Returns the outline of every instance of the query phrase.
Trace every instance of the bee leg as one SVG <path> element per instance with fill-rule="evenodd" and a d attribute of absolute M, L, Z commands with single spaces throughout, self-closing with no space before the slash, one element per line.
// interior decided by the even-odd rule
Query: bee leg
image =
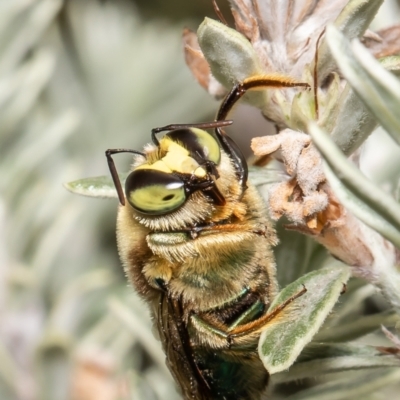
<path fill-rule="evenodd" d="M 289 305 L 295 300 L 300 297 L 307 292 L 306 288 L 303 284 L 303 289 L 293 295 L 285 301 L 279 305 L 272 311 L 264 315 L 260 318 L 256 320 L 246 324 L 238 326 L 228 333 L 228 340 L 232 343 L 236 339 L 251 335 L 253 333 L 257 333 L 261 331 L 267 324 L 275 318 Z"/>
<path fill-rule="evenodd" d="M 245 311 L 241 314 L 240 314 L 238 318 L 230 324 L 228 328 L 228 332 L 232 331 L 236 328 L 241 325 L 244 325 L 250 322 L 257 320 L 257 318 L 261 316 L 265 309 L 265 305 L 264 302 L 258 300 L 254 303 Z"/>
<path fill-rule="evenodd" d="M 198 315 L 193 313 L 190 317 L 191 324 L 196 330 L 196 331 L 200 332 L 203 337 L 208 335 L 208 340 L 213 343 L 213 347 L 218 348 L 230 348 L 228 337 L 229 337 L 229 333 L 219 327 L 211 324 L 202 318 Z"/>
<path fill-rule="evenodd" d="M 170 265 L 166 262 L 162 262 L 159 260 L 151 261 L 146 264 L 143 269 L 143 273 L 151 286 L 157 289 L 161 289 L 161 290 L 165 291 L 168 284 L 172 276 L 172 271 Z"/>
<path fill-rule="evenodd" d="M 248 78 L 241 82 L 236 84 L 224 99 L 221 105 L 216 118 L 217 121 L 226 120 L 227 116 L 235 104 L 247 91 L 265 88 L 279 88 L 302 87 L 308 89 L 311 87 L 308 83 L 296 81 L 289 77 L 276 75 L 256 75 Z"/>

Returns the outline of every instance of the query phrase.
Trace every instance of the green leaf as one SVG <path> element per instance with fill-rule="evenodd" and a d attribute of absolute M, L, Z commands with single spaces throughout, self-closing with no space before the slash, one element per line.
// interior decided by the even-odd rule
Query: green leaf
<path fill-rule="evenodd" d="M 241 82 L 250 76 L 259 75 L 264 73 L 261 63 L 255 50 L 247 38 L 235 30 L 219 22 L 209 18 L 205 18 L 203 22 L 199 27 L 197 33 L 199 44 L 204 55 L 211 69 L 213 76 L 223 85 L 229 89 L 237 82 Z M 265 91 L 254 91 L 244 97 L 253 105 L 262 108 L 266 101 L 266 95 Z"/>
<path fill-rule="evenodd" d="M 64 184 L 64 187 L 71 192 L 77 194 L 90 197 L 105 198 L 118 198 L 118 196 L 113 182 L 111 177 L 107 176 L 100 176 L 98 177 L 93 177 L 80 179 L 75 181 Z M 128 174 L 120 174 L 119 177 L 123 188 L 125 183 L 125 180 Z"/>
<path fill-rule="evenodd" d="M 53 333 L 45 335 L 37 351 L 35 368 L 36 374 L 36 378 L 39 383 L 39 391 L 38 395 L 40 399 L 47 400 L 59 399 L 62 400 L 68 400 L 69 384 L 69 372 L 71 368 L 71 342 L 69 337 L 59 333 Z"/>
<path fill-rule="evenodd" d="M 400 144 L 400 82 L 396 76 L 389 72 L 357 41 L 350 43 L 341 32 L 339 32 L 335 27 L 331 26 L 327 28 L 327 39 L 333 54 L 344 76 L 360 97 L 371 112 L 397 143 Z"/>
<path fill-rule="evenodd" d="M 379 63 L 387 70 L 391 71 L 393 73 L 397 76 L 400 74 L 400 56 L 389 56 L 378 59 Z"/>
<path fill-rule="evenodd" d="M 199 27 L 197 33 L 200 47 L 210 66 L 213 76 L 229 89 L 234 83 L 242 81 L 250 76 L 260 74 L 263 72 L 257 53 L 247 38 L 237 31 L 219 22 L 209 18 L 206 18 Z"/>
<path fill-rule="evenodd" d="M 324 132 L 314 123 L 310 123 L 309 127 L 309 131 L 317 148 L 322 154 L 328 166 L 325 170 L 328 179 L 340 200 L 347 207 L 359 218 L 368 225 L 371 226 L 398 246 L 400 238 L 400 206 L 394 199 L 365 177 L 344 155 L 329 136 Z"/>
<path fill-rule="evenodd" d="M 280 292 L 270 307 L 269 313 L 287 300 L 301 291 L 304 285 L 308 291 L 300 297 L 296 299 L 281 312 L 281 317 L 271 321 L 261 335 L 258 348 L 260 357 L 266 369 L 272 374 L 283 371 L 291 366 L 304 348 L 318 331 L 337 301 L 350 275 L 349 269 L 338 263 L 330 267 L 311 272 L 292 283 Z"/>
<path fill-rule="evenodd" d="M 344 322 L 326 329 L 322 329 L 315 337 L 315 341 L 332 342 L 340 342 L 353 340 L 377 330 L 382 324 L 386 326 L 394 326 L 400 322 L 399 317 L 394 311 L 385 311 L 385 312 L 354 318 L 352 321 Z"/>
<path fill-rule="evenodd" d="M 364 399 L 370 394 L 391 384 L 398 383 L 400 379 L 400 370 L 397 368 L 386 371 L 375 371 L 368 373 L 364 373 L 359 375 L 355 374 L 323 384 L 304 390 L 286 398 L 286 400 L 339 400 L 360 399 Z"/>
<path fill-rule="evenodd" d="M 400 366 L 400 359 L 393 355 L 384 355 L 374 347 L 370 346 L 351 344 L 338 344 L 312 343 L 305 348 L 297 361 L 287 372 L 283 372 L 274 376 L 274 383 L 287 382 L 300 379 L 317 377 L 325 374 L 360 369 Z"/>
<path fill-rule="evenodd" d="M 109 297 L 107 304 L 112 315 L 116 317 L 123 327 L 127 329 L 143 346 L 151 357 L 155 361 L 164 369 L 166 368 L 165 361 L 165 356 L 162 352 L 161 347 L 154 336 L 150 334 L 151 328 L 150 326 L 145 326 L 138 316 L 128 307 L 126 303 L 115 297 Z"/>
<path fill-rule="evenodd" d="M 379 233 L 384 237 L 400 248 L 400 231 L 391 223 L 390 219 L 385 218 L 380 215 L 377 210 L 366 205 L 363 198 L 358 197 L 356 193 L 350 189 L 344 184 L 343 180 L 339 179 L 337 175 L 329 166 L 325 164 L 324 169 L 325 175 L 327 179 L 339 200 L 342 205 L 351 212 L 359 219 L 367 225 Z"/>
<path fill-rule="evenodd" d="M 336 19 L 334 25 L 349 39 L 361 37 L 370 24 L 384 0 L 350 0 Z M 335 69 L 335 62 L 328 47 L 327 38 L 324 38 L 319 49 L 318 75 L 320 80 L 323 81 L 326 76 Z"/>
<path fill-rule="evenodd" d="M 329 117 L 335 120 L 335 123 L 331 132 L 330 133 L 333 140 L 346 155 L 351 155 L 369 136 L 375 128 L 377 124 L 376 120 L 353 90 L 352 90 L 348 84 L 342 92 L 338 100 L 338 115 Z"/>
<path fill-rule="evenodd" d="M 11 70 L 24 58 L 29 50 L 38 42 L 45 31 L 48 27 L 53 22 L 55 17 L 63 5 L 63 1 L 59 0 L 44 0 L 37 2 L 36 0 L 26 15 L 20 16 L 19 25 L 18 23 L 19 28 L 12 40 L 9 40 L 7 44 L 7 48 L 2 51 L 0 62 L 0 74 L 9 72 Z"/>
<path fill-rule="evenodd" d="M 286 229 L 285 226 L 289 223 L 282 218 L 277 223 L 276 228 L 279 239 L 279 244 L 274 247 L 274 251 L 277 268 L 277 276 L 280 287 L 284 287 L 312 270 L 320 268 L 323 263 L 327 260 L 328 256 L 326 249 L 312 238 L 298 232 Z"/>
<path fill-rule="evenodd" d="M 277 167 L 275 168 L 263 167 L 249 166 L 249 179 L 252 184 L 257 187 L 268 186 L 276 183 L 281 182 L 288 178 L 288 176 L 282 169 Z"/>

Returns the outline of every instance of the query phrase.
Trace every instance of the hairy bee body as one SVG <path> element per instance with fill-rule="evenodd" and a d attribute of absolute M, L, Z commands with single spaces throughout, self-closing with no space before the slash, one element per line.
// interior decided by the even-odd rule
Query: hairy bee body
<path fill-rule="evenodd" d="M 138 292 L 148 303 L 166 355 L 167 364 L 185 399 L 208 400 L 220 399 L 231 400 L 260 399 L 266 388 L 269 376 L 257 354 L 258 342 L 262 330 L 290 303 L 305 292 L 305 288 L 268 312 L 268 308 L 278 291 L 274 261 L 271 248 L 277 241 L 263 202 L 255 188 L 247 182 L 248 171 L 246 162 L 239 148 L 221 128 L 231 124 L 226 118 L 233 106 L 248 90 L 272 87 L 276 88 L 295 87 L 309 88 L 308 84 L 276 76 L 263 75 L 251 77 L 235 85 L 222 102 L 214 123 L 170 125 L 152 130 L 153 145 L 148 145 L 143 153 L 129 149 L 108 149 L 106 155 L 121 206 L 118 213 L 117 234 L 119 252 L 128 277 Z M 111 155 L 123 152 L 135 153 L 137 157 L 123 189 Z M 159 141 L 156 133 L 170 131 Z M 212 134 L 201 129 L 215 129 Z"/>
<path fill-rule="evenodd" d="M 170 370 L 180 385 L 185 398 L 202 399 L 257 399 L 265 390 L 268 380 L 268 374 L 256 353 L 260 329 L 250 329 L 267 311 L 270 301 L 278 291 L 271 247 L 276 242 L 275 233 L 266 215 L 265 205 L 254 187 L 247 182 L 247 187 L 239 182 L 234 163 L 222 148 L 221 158 L 217 167 L 215 185 L 226 201 L 220 205 L 212 201 L 205 190 L 196 190 L 178 209 L 163 215 L 147 215 L 137 211 L 128 203 L 119 207 L 117 227 L 118 248 L 127 275 L 140 295 L 149 303 L 154 321 L 158 328 Z M 140 169 L 142 165 L 154 165 L 168 153 L 159 149 L 163 144 L 161 138 L 161 146 L 147 147 L 145 157 L 140 158 L 132 170 Z"/>

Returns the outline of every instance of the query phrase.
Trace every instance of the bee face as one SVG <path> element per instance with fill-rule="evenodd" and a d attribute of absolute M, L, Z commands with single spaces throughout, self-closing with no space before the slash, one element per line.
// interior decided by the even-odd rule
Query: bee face
<path fill-rule="evenodd" d="M 147 153 L 146 161 L 140 165 L 136 166 L 127 179 L 125 189 L 127 200 L 136 211 L 145 215 L 165 215 L 176 210 L 182 206 L 195 191 L 202 189 L 211 189 L 214 183 L 209 174 L 210 167 L 219 165 L 220 159 L 220 148 L 215 138 L 205 131 L 195 128 L 172 131 L 160 140 L 159 146 Z"/>
<path fill-rule="evenodd" d="M 220 147 L 219 143 L 213 135 L 203 130 L 192 128 L 171 131 L 161 139 L 158 145 L 148 145 L 145 151 L 145 155 L 138 158 L 126 180 L 125 187 L 125 196 L 137 221 L 154 231 L 164 231 L 182 229 L 195 226 L 206 222 L 213 216 L 214 223 L 227 217 L 231 208 L 242 192 L 235 175 L 235 170 L 231 160 Z"/>

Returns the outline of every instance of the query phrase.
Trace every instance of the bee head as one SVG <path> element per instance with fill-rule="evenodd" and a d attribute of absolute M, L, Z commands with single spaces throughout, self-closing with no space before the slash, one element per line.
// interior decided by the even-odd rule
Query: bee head
<path fill-rule="evenodd" d="M 127 178 L 125 185 L 125 195 L 128 202 L 138 213 L 151 216 L 158 216 L 170 213 L 180 208 L 194 192 L 201 190 L 215 205 L 223 205 L 225 200 L 215 183 L 219 176 L 218 169 L 221 159 L 221 150 L 217 139 L 210 133 L 204 130 L 192 127 L 170 131 L 157 143 L 157 147 L 146 155 L 146 162 L 134 168 Z"/>
<path fill-rule="evenodd" d="M 231 120 L 218 120 L 207 123 L 170 125 L 152 130 L 152 144 L 145 148 L 145 153 L 129 149 L 110 149 L 105 152 L 121 205 L 128 203 L 135 213 L 135 218 L 142 224 L 154 230 L 163 230 L 169 227 L 183 227 L 187 225 L 196 225 L 212 215 L 218 220 L 228 218 L 233 209 L 233 203 L 241 199 L 247 186 L 247 164 L 240 150 L 221 128 L 231 124 Z M 126 152 L 140 155 L 125 182 L 125 192 L 123 189 L 111 155 Z M 164 131 L 168 132 L 159 140 L 156 134 Z M 215 129 L 211 134 L 203 129 Z"/>

